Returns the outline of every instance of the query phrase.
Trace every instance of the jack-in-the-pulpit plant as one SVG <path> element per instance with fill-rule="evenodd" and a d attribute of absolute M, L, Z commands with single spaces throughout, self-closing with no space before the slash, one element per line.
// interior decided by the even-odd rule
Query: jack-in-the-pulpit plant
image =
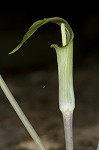
<path fill-rule="evenodd" d="M 61 25 L 62 43 L 63 46 L 59 47 L 58 45 L 51 45 L 52 48 L 53 46 L 56 50 L 57 58 L 58 69 L 59 85 L 59 106 L 61 111 L 63 115 L 64 127 L 65 131 L 66 149 L 67 150 L 73 150 L 73 135 L 72 126 L 73 112 L 75 105 L 74 93 L 73 86 L 73 71 L 72 73 L 73 67 L 73 37 L 73 33 L 71 29 L 71 28 L 67 28 L 63 22 Z M 71 33 L 70 31 L 71 30 Z"/>
<path fill-rule="evenodd" d="M 51 48 L 55 48 L 57 57 L 58 74 L 59 88 L 59 106 L 61 113 L 62 111 L 64 126 L 65 138 L 66 146 L 66 150 L 73 150 L 73 126 L 72 128 L 73 113 L 75 106 L 75 102 L 73 84 L 73 41 L 74 35 L 72 30 L 70 26 L 67 21 L 62 18 L 58 17 L 54 17 L 50 18 L 44 18 L 43 20 L 39 20 L 33 23 L 25 35 L 24 35 L 22 40 L 16 48 L 8 54 L 11 54 L 17 51 L 24 43 L 27 40 L 33 35 L 38 28 L 47 23 L 51 22 L 56 24 L 60 26 L 61 32 L 62 42 L 62 46 L 58 46 L 57 44 L 53 44 L 52 43 Z M 40 139 L 28 120 L 22 111 L 20 107 L 15 100 L 4 81 L 2 77 L 0 75 L 0 85 L 7 97 L 13 107 L 21 120 L 32 137 L 36 143 L 38 145 L 39 149 L 44 150 L 46 149 L 42 142 L 41 143 Z M 97 148 L 97 150 L 99 149 L 99 145 Z"/>

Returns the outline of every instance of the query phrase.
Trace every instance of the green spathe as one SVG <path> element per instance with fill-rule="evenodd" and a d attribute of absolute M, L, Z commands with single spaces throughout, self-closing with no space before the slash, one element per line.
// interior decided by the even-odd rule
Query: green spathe
<path fill-rule="evenodd" d="M 15 52 L 20 49 L 20 48 L 25 42 L 27 40 L 35 33 L 35 31 L 43 25 L 50 22 L 54 23 L 60 26 L 62 25 L 60 24 L 64 24 L 65 26 L 64 34 L 66 35 L 66 45 L 64 46 L 59 47 L 57 44 L 52 44 L 51 47 L 54 47 L 56 51 L 57 55 L 58 70 L 59 78 L 59 105 L 61 110 L 64 109 L 64 110 L 66 109 L 67 111 L 67 106 L 69 109 L 73 109 L 74 105 L 74 97 L 73 86 L 72 71 L 73 63 L 72 65 L 73 45 L 73 39 L 74 35 L 72 30 L 70 26 L 67 21 L 62 18 L 58 17 L 54 17 L 50 18 L 44 18 L 43 20 L 39 20 L 33 23 L 28 30 L 25 35 L 24 35 L 22 40 L 16 48 L 8 54 L 11 54 Z"/>
<path fill-rule="evenodd" d="M 64 23 L 65 25 L 66 32 L 68 36 L 67 38 L 68 40 L 67 39 L 67 44 L 73 39 L 74 35 L 72 30 L 67 21 L 62 18 L 58 17 L 52 17 L 50 18 L 44 18 L 43 20 L 39 20 L 33 23 L 28 30 L 25 35 L 24 35 L 22 40 L 16 48 L 12 50 L 9 54 L 11 54 L 15 52 L 20 49 L 20 48 L 24 43 L 24 42 L 30 38 L 35 32 L 35 31 L 43 25 L 50 22 L 54 23 L 60 26 L 61 26 L 61 23 Z"/>
<path fill-rule="evenodd" d="M 73 41 L 71 41 L 68 45 L 60 47 L 59 46 L 54 44 L 50 46 L 53 47 L 54 47 L 56 51 L 57 55 L 58 72 L 59 84 L 59 103 L 60 109 L 63 113 L 63 111 L 72 110 L 74 109 L 75 105 L 74 91 L 73 86 L 73 68 L 72 70 L 73 66 Z"/>

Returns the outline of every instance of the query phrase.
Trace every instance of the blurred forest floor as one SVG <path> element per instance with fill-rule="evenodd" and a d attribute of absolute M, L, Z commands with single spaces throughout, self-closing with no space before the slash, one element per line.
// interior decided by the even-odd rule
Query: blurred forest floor
<path fill-rule="evenodd" d="M 65 150 L 64 132 L 62 115 L 59 109 L 58 102 L 58 78 L 56 69 L 39 69 L 41 70 L 30 71 L 22 73 L 11 73 L 9 72 L 2 75 L 12 93 L 22 109 L 42 140 L 47 148 L 47 150 Z M 74 139 L 74 149 L 79 150 L 92 150 L 96 149 L 97 143 L 99 140 L 99 71 L 98 67 L 94 67 L 90 66 L 91 67 L 86 67 L 82 68 L 74 69 L 74 87 L 75 93 L 76 105 L 74 113 L 73 127 Z M 0 90 L 0 150 L 37 150 L 38 148 L 32 140 L 31 138 L 15 113 L 1 89 Z"/>

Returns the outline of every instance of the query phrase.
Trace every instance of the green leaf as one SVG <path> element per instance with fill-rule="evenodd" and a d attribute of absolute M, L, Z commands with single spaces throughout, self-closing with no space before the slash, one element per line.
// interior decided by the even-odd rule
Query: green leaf
<path fill-rule="evenodd" d="M 18 45 L 18 46 L 13 49 L 9 54 L 11 54 L 15 52 L 21 48 L 21 47 L 25 42 L 27 40 L 35 33 L 35 31 L 43 25 L 50 22 L 54 23 L 60 26 L 62 22 L 63 24 L 64 22 L 65 26 L 66 32 L 68 36 L 67 40 L 68 38 L 67 45 L 70 41 L 71 39 L 72 41 L 74 34 L 73 36 L 73 32 L 67 21 L 62 18 L 58 17 L 52 17 L 50 18 L 44 18 L 43 20 L 39 20 L 33 23 L 30 27 L 26 33 L 23 37 L 23 38 L 19 44 Z"/>

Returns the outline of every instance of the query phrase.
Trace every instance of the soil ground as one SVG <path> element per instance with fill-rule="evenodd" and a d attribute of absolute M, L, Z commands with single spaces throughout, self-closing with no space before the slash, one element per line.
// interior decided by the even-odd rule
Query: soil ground
<path fill-rule="evenodd" d="M 35 129 L 48 150 L 65 150 L 64 132 L 62 115 L 59 109 L 58 102 L 58 83 L 57 70 L 48 70 L 40 70 L 32 71 L 25 73 L 17 73 L 13 74 L 9 73 L 2 75 L 6 82 L 13 95 L 31 123 Z M 99 139 L 99 69 L 94 67 L 95 68 L 86 68 L 78 69 L 80 68 L 74 70 L 74 89 L 75 93 L 76 105 L 74 112 L 73 126 L 74 146 L 74 150 L 95 150 Z M 0 150 L 38 150 L 38 148 L 33 141 L 13 109 L 4 94 L 0 88 Z"/>

